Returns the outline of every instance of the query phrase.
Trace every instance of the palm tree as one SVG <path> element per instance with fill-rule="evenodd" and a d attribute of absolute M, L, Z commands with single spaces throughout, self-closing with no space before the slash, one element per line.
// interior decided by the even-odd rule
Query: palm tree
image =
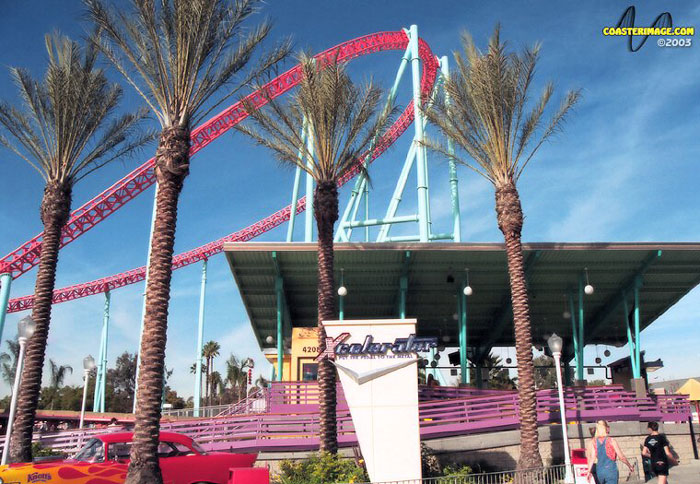
<path fill-rule="evenodd" d="M 219 356 L 220 352 L 220 346 L 218 342 L 210 341 L 203 345 L 202 355 L 206 360 L 205 369 L 206 367 L 206 379 L 205 377 L 206 386 L 205 397 L 208 405 L 211 405 L 211 394 L 210 375 L 213 370 L 213 361 L 215 357 Z"/>
<path fill-rule="evenodd" d="M 110 61 L 153 110 L 162 128 L 155 160 L 155 171 L 157 182 L 156 216 L 152 239 L 146 295 L 146 307 L 142 340 L 134 434 L 127 484 L 141 482 L 155 484 L 162 482 L 157 456 L 158 436 L 169 297 L 178 202 L 183 183 L 189 172 L 189 158 L 191 127 L 233 95 L 253 77 L 265 72 L 286 56 L 289 48 L 286 42 L 260 58 L 248 75 L 240 76 L 260 44 L 269 34 L 271 27 L 267 22 L 248 28 L 246 22 L 257 10 L 260 0 L 238 0 L 234 3 L 224 0 L 130 0 L 130 6 L 115 11 L 105 6 L 102 0 L 85 0 L 90 17 L 101 33 L 99 45 Z"/>
<path fill-rule="evenodd" d="M 247 386 L 247 368 L 249 368 L 251 359 L 247 358 L 239 359 L 235 355 L 231 354 L 226 362 L 226 380 L 231 387 L 233 393 L 234 401 L 239 401 L 245 397 L 245 390 Z"/>
<path fill-rule="evenodd" d="M 6 340 L 10 352 L 4 352 L 0 354 L 0 361 L 3 381 L 6 383 L 12 393 L 13 386 L 19 355 L 19 344 L 17 340 Z"/>
<path fill-rule="evenodd" d="M 51 409 L 54 409 L 55 401 L 58 396 L 58 392 L 64 381 L 67 373 L 72 374 L 73 368 L 68 365 L 58 365 L 51 359 L 49 359 L 50 367 L 50 371 L 51 405 Z"/>
<path fill-rule="evenodd" d="M 322 321 L 336 318 L 334 284 L 333 232 L 338 216 L 338 195 L 337 184 L 340 178 L 357 165 L 359 156 L 368 149 L 379 132 L 384 130 L 394 111 L 390 108 L 378 115 L 382 91 L 370 82 L 361 89 L 353 83 L 343 66 L 333 59 L 317 65 L 313 58 L 303 53 L 300 58 L 302 72 L 300 86 L 285 106 L 270 98 L 266 107 L 257 110 L 250 102 L 245 105 L 255 126 L 240 126 L 239 130 L 253 138 L 257 143 L 270 149 L 282 164 L 299 167 L 311 175 L 316 183 L 313 208 L 318 230 L 318 310 L 319 348 L 324 351 L 326 334 Z M 335 370 L 330 361 L 324 360 L 319 363 L 318 374 L 320 397 L 320 415 L 321 451 L 337 452 Z M 308 126 L 313 148 L 309 149 L 300 135 L 304 126 Z M 302 153 L 310 161 L 308 165 L 297 153 Z"/>
<path fill-rule="evenodd" d="M 91 43 L 84 49 L 66 37 L 57 34 L 45 37 L 49 63 L 43 81 L 35 80 L 26 69 L 10 68 L 22 102 L 22 107 L 15 107 L 0 101 L 0 126 L 9 137 L 0 134 L 0 144 L 8 148 L 34 168 L 44 180 L 45 186 L 39 214 L 44 227 L 39 266 L 36 279 L 32 317 L 36 324 L 35 334 L 27 343 L 25 362 L 18 396 L 17 415 L 11 438 L 10 460 L 15 461 L 31 461 L 32 430 L 40 393 L 46 345 L 50 322 L 52 298 L 62 229 L 70 216 L 73 187 L 79 180 L 108 163 L 130 152 L 152 138 L 148 135 L 135 135 L 136 126 L 146 115 L 145 109 L 133 114 L 115 114 L 123 91 L 117 84 L 110 84 L 103 70 L 97 66 L 98 51 Z"/>
<path fill-rule="evenodd" d="M 542 466 L 538 445 L 532 342 L 528 299 L 521 244 L 523 213 L 516 184 L 524 169 L 540 146 L 559 129 L 566 115 L 580 97 L 580 91 L 568 92 L 561 105 L 544 127 L 543 116 L 554 90 L 551 83 L 546 85 L 542 94 L 532 108 L 528 107 L 528 96 L 539 54 L 539 45 L 525 49 L 520 53 L 509 53 L 500 38 L 497 26 L 485 53 L 479 51 L 468 34 L 464 34 L 462 39 L 464 54 L 455 53 L 457 69 L 444 84 L 446 93 L 451 101 L 439 100 L 427 111 L 427 117 L 449 139 L 472 158 L 468 159 L 450 153 L 447 147 L 429 143 L 431 147 L 477 172 L 494 185 L 498 226 L 504 236 L 512 302 L 519 385 L 521 432 L 521 450 L 519 468 Z"/>

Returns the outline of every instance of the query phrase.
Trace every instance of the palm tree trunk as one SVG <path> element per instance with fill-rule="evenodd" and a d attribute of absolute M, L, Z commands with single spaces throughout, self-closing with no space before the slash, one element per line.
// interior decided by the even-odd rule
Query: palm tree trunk
<path fill-rule="evenodd" d="M 318 231 L 318 271 L 319 275 L 318 290 L 318 324 L 319 332 L 318 339 L 320 352 L 324 352 L 326 334 L 323 321 L 337 318 L 335 310 L 333 233 L 334 225 L 338 218 L 338 195 L 336 183 L 331 182 L 320 182 L 315 189 L 314 210 Z M 318 371 L 319 399 L 320 407 L 320 450 L 332 453 L 337 453 L 336 389 L 336 378 L 335 369 L 329 360 L 325 359 L 319 362 Z"/>
<path fill-rule="evenodd" d="M 514 321 L 514 329 L 518 374 L 518 386 L 520 417 L 521 449 L 518 464 L 519 469 L 542 467 L 542 461 L 539 450 L 536 404 L 536 393 L 534 377 L 534 367 L 532 353 L 532 337 L 526 279 L 525 277 L 521 241 L 521 234 L 523 223 L 523 216 L 521 204 L 515 183 L 496 188 L 496 209 L 499 229 L 504 233 Z"/>
<path fill-rule="evenodd" d="M 40 261 L 36 279 L 32 317 L 36 324 L 35 333 L 27 343 L 21 380 L 18 396 L 16 414 L 11 437 L 10 462 L 27 462 L 32 460 L 31 447 L 33 425 L 41 390 L 42 372 L 49 329 L 56 270 L 62 229 L 69 218 L 72 195 L 72 186 L 49 181 L 45 188 L 40 213 L 44 228 L 43 240 L 41 246 Z"/>
<path fill-rule="evenodd" d="M 149 276 L 146 291 L 146 308 L 140 353 L 141 357 L 137 386 L 137 400 L 134 433 L 126 484 L 162 484 L 162 478 L 157 455 L 161 403 L 164 381 L 164 364 L 167 330 L 168 308 L 172 270 L 172 261 L 176 227 L 178 199 L 188 170 L 190 136 L 189 127 L 178 126 L 164 129 L 161 134 L 156 156 L 156 175 L 158 183 L 155 224 L 151 244 L 151 253 L 149 263 Z"/>

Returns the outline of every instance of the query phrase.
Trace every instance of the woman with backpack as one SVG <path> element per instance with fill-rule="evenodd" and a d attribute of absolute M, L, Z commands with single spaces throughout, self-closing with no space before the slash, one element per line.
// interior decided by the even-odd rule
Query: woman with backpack
<path fill-rule="evenodd" d="M 588 479 L 591 480 L 592 476 L 591 468 L 596 462 L 596 476 L 600 484 L 618 484 L 619 474 L 616 461 L 618 458 L 633 472 L 633 467 L 622 452 L 616 440 L 609 436 L 609 426 L 607 422 L 603 420 L 599 420 L 596 424 L 595 437 L 589 442 L 588 463 Z"/>

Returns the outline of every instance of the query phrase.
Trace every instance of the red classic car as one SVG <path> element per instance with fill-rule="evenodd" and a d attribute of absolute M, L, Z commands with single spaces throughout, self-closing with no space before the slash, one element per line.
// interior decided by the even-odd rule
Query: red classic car
<path fill-rule="evenodd" d="M 90 439 L 74 457 L 66 460 L 36 463 L 12 464 L 0 467 L 0 484 L 53 483 L 88 484 L 123 484 L 126 475 L 132 438 L 132 433 L 123 432 L 100 435 Z M 230 468 L 252 467 L 258 454 L 207 453 L 189 437 L 177 433 L 161 432 L 158 453 L 164 484 L 224 484 L 228 482 Z"/>

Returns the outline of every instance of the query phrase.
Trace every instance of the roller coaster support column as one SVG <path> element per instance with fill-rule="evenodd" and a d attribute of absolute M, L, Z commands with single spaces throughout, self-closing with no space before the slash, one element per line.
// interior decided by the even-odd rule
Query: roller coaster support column
<path fill-rule="evenodd" d="M 200 414 L 202 377 L 202 368 L 203 358 L 202 354 L 203 344 L 203 330 L 205 310 L 206 283 L 207 279 L 207 258 L 202 261 L 202 268 L 198 325 L 198 333 L 197 337 L 195 378 L 194 401 L 194 416 L 199 418 Z"/>
<path fill-rule="evenodd" d="M 297 207 L 297 203 L 300 181 L 302 169 L 297 166 L 295 172 L 295 176 L 293 189 L 289 223 L 288 226 L 287 237 L 286 241 L 292 243 L 295 224 Z M 304 118 L 301 136 L 302 138 L 302 143 L 306 142 L 307 126 L 306 120 Z M 303 149 L 300 147 L 297 154 L 297 158 L 303 159 Z"/>
<path fill-rule="evenodd" d="M 305 226 L 305 242 L 311 242 L 313 238 L 314 201 L 314 180 L 308 172 L 306 175 L 306 203 Z M 311 128 L 307 128 L 307 166 L 313 165 L 311 159 L 314 155 L 314 135 L 311 131 Z"/>
<path fill-rule="evenodd" d="M 10 273 L 4 273 L 0 275 L 0 343 L 2 342 L 2 338 L 8 303 L 9 299 L 12 280 L 12 277 Z"/>
<path fill-rule="evenodd" d="M 429 242 L 430 236 L 428 209 L 428 188 L 426 154 L 426 148 L 422 145 L 424 137 L 424 124 L 422 110 L 420 79 L 421 75 L 420 70 L 419 43 L 418 33 L 416 24 L 410 27 L 410 35 L 412 78 L 415 135 L 413 142 L 416 146 L 417 170 L 417 180 L 419 228 L 419 242 Z"/>
<path fill-rule="evenodd" d="M 454 242 L 461 242 L 461 226 L 459 201 L 458 180 L 455 160 L 451 158 L 448 161 L 451 202 L 453 225 L 453 238 Z M 443 85 L 449 78 L 449 63 L 447 55 L 440 58 L 440 64 L 441 74 L 443 78 Z M 448 154 L 454 155 L 454 144 L 451 138 L 448 137 L 447 144 Z M 449 95 L 443 86 L 446 106 L 450 107 L 450 100 Z"/>
<path fill-rule="evenodd" d="M 108 358 L 108 341 L 109 331 L 110 309 L 110 301 L 111 297 L 109 290 L 105 292 L 105 300 L 100 349 L 100 354 L 98 364 L 93 403 L 93 412 L 105 412 L 105 403 L 106 381 Z"/>
<path fill-rule="evenodd" d="M 139 340 L 139 344 L 137 350 L 137 356 L 135 378 L 135 382 L 138 382 L 139 370 L 141 359 L 140 351 L 144 327 L 146 306 L 146 293 L 145 291 L 148 286 L 149 270 L 151 251 L 151 241 L 153 237 L 156 215 L 156 210 L 157 206 L 156 204 L 158 193 L 158 185 L 156 182 L 155 186 L 152 215 L 152 221 L 150 231 L 148 246 L 146 270 L 145 274 L 141 321 L 140 325 Z M 135 387 L 132 412 L 135 413 L 138 395 Z"/>

